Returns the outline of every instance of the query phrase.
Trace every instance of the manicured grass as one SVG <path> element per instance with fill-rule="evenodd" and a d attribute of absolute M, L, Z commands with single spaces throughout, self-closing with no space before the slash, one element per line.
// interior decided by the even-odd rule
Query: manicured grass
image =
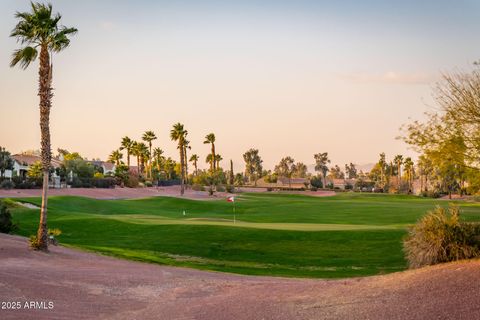
<path fill-rule="evenodd" d="M 323 198 L 295 195 L 269 194 L 243 194 L 235 204 L 237 223 L 233 223 L 233 204 L 225 201 L 199 201 L 162 197 L 134 200 L 96 200 L 78 197 L 52 197 L 49 201 L 49 228 L 60 228 L 63 232 L 59 239 L 62 244 L 73 246 L 130 259 L 166 264 L 246 274 L 331 278 L 370 275 L 401 270 L 406 267 L 401 242 L 407 226 L 413 223 L 427 211 L 437 205 L 448 205 L 447 201 L 426 199 L 409 196 L 347 193 Z M 15 208 L 13 214 L 20 227 L 18 233 L 27 236 L 36 232 L 39 210 Z M 461 207 L 464 219 L 471 221 L 480 221 L 480 205 L 457 202 Z M 28 198 L 19 200 L 39 205 L 40 198 Z"/>

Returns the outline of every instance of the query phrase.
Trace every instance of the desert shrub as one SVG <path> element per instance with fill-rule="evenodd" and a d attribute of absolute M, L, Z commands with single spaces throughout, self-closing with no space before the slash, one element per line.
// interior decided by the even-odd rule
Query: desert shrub
<path fill-rule="evenodd" d="M 15 187 L 15 185 L 13 181 L 7 180 L 3 180 L 0 184 L 0 189 L 5 189 L 9 190 Z"/>
<path fill-rule="evenodd" d="M 310 191 L 317 191 L 318 189 L 318 188 L 312 185 L 310 188 Z"/>
<path fill-rule="evenodd" d="M 144 185 L 147 187 L 152 187 L 153 185 L 152 181 L 146 180 L 148 181 L 145 181 Z"/>
<path fill-rule="evenodd" d="M 9 233 L 15 230 L 17 226 L 12 222 L 12 217 L 9 209 L 7 205 L 2 201 L 0 201 L 0 232 L 3 233 Z"/>
<path fill-rule="evenodd" d="M 225 188 L 223 185 L 220 185 L 216 186 L 216 191 L 221 192 L 225 192 L 226 189 Z"/>
<path fill-rule="evenodd" d="M 480 224 L 476 223 L 469 223 L 460 221 L 460 216 L 458 207 L 451 206 L 448 210 L 441 207 L 437 207 L 433 210 L 428 212 L 417 224 L 410 228 L 408 235 L 404 241 L 404 251 L 410 268 L 416 268 L 424 266 L 464 259 L 468 259 L 480 257 Z"/>
<path fill-rule="evenodd" d="M 434 198 L 438 198 L 442 195 L 436 191 L 422 191 L 421 194 L 422 197 Z"/>
<path fill-rule="evenodd" d="M 204 189 L 202 185 L 198 184 L 193 184 L 192 187 L 193 190 L 196 191 L 203 191 Z"/>
<path fill-rule="evenodd" d="M 31 235 L 29 239 L 29 244 L 32 249 L 36 250 L 40 249 L 40 244 L 38 239 L 36 235 Z"/>
<path fill-rule="evenodd" d="M 125 183 L 125 187 L 126 186 L 130 188 L 135 188 L 139 186 L 139 182 L 138 178 L 134 175 L 129 175 Z"/>
<path fill-rule="evenodd" d="M 345 185 L 345 190 L 352 190 L 353 189 L 353 185 L 348 183 L 346 184 Z"/>
<path fill-rule="evenodd" d="M 230 193 L 234 193 L 235 191 L 235 189 L 233 185 L 227 185 L 225 189 L 226 189 L 226 192 Z"/>

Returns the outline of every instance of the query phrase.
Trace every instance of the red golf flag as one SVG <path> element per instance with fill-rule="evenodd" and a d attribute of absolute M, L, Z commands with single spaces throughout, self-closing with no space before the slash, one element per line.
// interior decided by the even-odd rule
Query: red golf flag
<path fill-rule="evenodd" d="M 231 196 L 227 197 L 227 202 L 235 202 L 235 200 L 234 196 Z"/>

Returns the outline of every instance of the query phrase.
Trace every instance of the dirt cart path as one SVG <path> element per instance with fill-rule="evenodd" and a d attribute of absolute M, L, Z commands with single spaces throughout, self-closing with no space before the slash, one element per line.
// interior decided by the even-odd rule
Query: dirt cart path
<path fill-rule="evenodd" d="M 0 319 L 236 319 L 460 319 L 480 318 L 480 261 L 456 263 L 383 276 L 342 280 L 315 280 L 244 276 L 171 267 L 122 260 L 55 246 L 50 253 L 30 252 L 25 238 L 0 234 L 0 299 L 3 307 L 13 307 L 7 302 L 20 302 L 20 310 L 0 310 Z"/>

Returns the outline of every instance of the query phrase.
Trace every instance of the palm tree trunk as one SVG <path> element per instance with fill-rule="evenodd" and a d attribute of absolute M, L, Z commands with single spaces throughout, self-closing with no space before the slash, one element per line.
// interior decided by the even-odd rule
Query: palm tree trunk
<path fill-rule="evenodd" d="M 216 167 L 215 166 L 215 146 L 213 142 L 212 143 L 212 159 L 211 166 L 212 172 L 215 171 Z"/>
<path fill-rule="evenodd" d="M 184 160 L 185 176 L 185 182 L 187 186 L 188 189 L 188 162 L 187 149 L 185 145 L 184 147 Z"/>
<path fill-rule="evenodd" d="M 183 145 L 180 145 L 179 147 L 180 151 L 181 171 L 181 194 L 183 197 L 184 193 L 184 178 L 185 174 L 184 169 L 185 169 L 184 162 L 185 158 L 184 157 L 184 149 Z"/>
<path fill-rule="evenodd" d="M 149 143 L 149 151 L 150 155 L 148 163 L 149 176 L 151 180 L 152 177 L 152 152 L 151 148 L 152 150 L 152 144 L 150 140 Z"/>
<path fill-rule="evenodd" d="M 49 170 L 51 159 L 50 131 L 49 128 L 49 119 L 51 104 L 52 93 L 51 84 L 51 72 L 50 59 L 47 46 L 42 44 L 40 55 L 39 85 L 40 109 L 41 146 L 41 153 L 43 172 L 42 202 L 40 216 L 40 221 L 37 233 L 37 245 L 39 250 L 48 251 L 47 219 L 49 176 Z"/>
<path fill-rule="evenodd" d="M 130 153 L 128 149 L 127 150 L 127 164 L 129 170 L 130 168 Z"/>
<path fill-rule="evenodd" d="M 140 165 L 140 157 L 141 156 L 137 155 L 137 175 L 139 179 L 140 177 L 140 168 L 141 170 Z"/>

